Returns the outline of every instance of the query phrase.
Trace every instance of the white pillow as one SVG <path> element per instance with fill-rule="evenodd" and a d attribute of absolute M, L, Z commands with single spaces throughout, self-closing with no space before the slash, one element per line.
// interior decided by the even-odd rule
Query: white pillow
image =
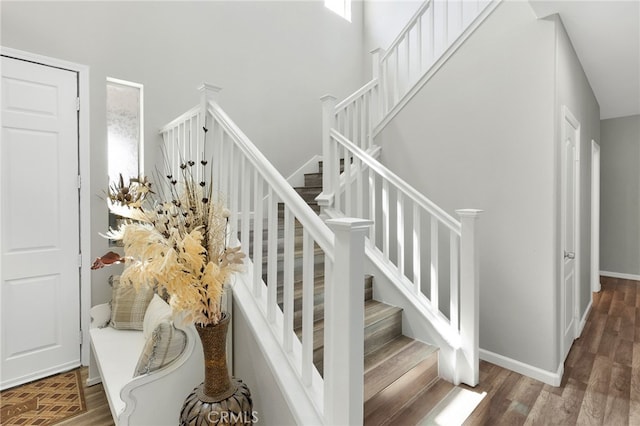
<path fill-rule="evenodd" d="M 142 329 L 145 339 L 148 340 L 152 335 L 157 326 L 164 321 L 170 321 L 172 313 L 172 308 L 157 294 L 154 295 L 146 310 L 143 321 L 143 325 Z"/>

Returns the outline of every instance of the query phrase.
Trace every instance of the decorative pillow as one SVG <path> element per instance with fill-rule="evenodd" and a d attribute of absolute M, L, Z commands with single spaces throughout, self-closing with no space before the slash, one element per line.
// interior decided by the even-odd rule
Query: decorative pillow
<path fill-rule="evenodd" d="M 153 332 L 159 323 L 163 321 L 168 321 L 171 319 L 172 311 L 171 307 L 157 294 L 154 295 L 146 310 L 143 321 L 143 328 L 142 328 L 145 339 L 151 338 Z"/>
<path fill-rule="evenodd" d="M 153 288 L 143 285 L 137 291 L 134 285 L 121 285 L 119 276 L 114 276 L 111 281 L 113 285 L 111 307 L 111 317 L 109 325 L 117 329 L 125 329 L 142 330 L 144 317 L 147 308 L 154 294 Z"/>
<path fill-rule="evenodd" d="M 134 373 L 134 377 L 157 370 L 169 364 L 177 358 L 183 351 L 186 345 L 186 335 L 182 330 L 176 329 L 171 321 L 163 320 L 155 328 L 151 336 L 146 342 L 135 369 Z"/>

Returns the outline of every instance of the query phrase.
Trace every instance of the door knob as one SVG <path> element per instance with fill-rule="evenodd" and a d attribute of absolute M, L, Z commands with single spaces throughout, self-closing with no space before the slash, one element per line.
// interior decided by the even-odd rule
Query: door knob
<path fill-rule="evenodd" d="M 570 252 L 564 251 L 564 258 L 567 259 L 575 259 L 575 254 L 574 252 Z"/>

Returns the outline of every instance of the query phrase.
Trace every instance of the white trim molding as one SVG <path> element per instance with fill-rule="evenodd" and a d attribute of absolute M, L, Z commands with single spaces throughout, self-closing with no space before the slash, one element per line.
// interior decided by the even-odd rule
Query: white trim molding
<path fill-rule="evenodd" d="M 640 275 L 614 272 L 606 271 L 600 271 L 600 275 L 615 278 L 624 279 L 629 280 L 640 281 Z"/>
<path fill-rule="evenodd" d="M 562 362 L 555 373 L 550 371 L 544 370 L 504 356 L 482 349 L 479 350 L 480 359 L 494 364 L 540 381 L 555 387 L 560 386 L 564 370 L 564 365 Z"/>
<path fill-rule="evenodd" d="M 600 276 L 598 272 L 600 268 L 599 262 L 600 254 L 600 161 L 600 146 L 593 138 L 591 141 L 591 263 L 591 269 L 590 273 L 591 289 L 592 292 L 599 292 L 601 289 Z"/>

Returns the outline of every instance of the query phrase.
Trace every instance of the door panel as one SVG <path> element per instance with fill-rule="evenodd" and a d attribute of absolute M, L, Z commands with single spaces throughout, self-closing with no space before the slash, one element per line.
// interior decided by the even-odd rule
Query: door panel
<path fill-rule="evenodd" d="M 2 56 L 2 127 L 0 187 L 1 201 L 0 218 L 1 228 L 0 241 L 1 301 L 0 324 L 2 335 L 1 389 L 72 368 L 80 364 L 79 317 L 79 221 L 78 160 L 77 73 Z"/>
<path fill-rule="evenodd" d="M 577 144 L 579 140 L 579 124 L 565 108 L 562 123 L 561 168 L 561 217 L 562 227 L 561 231 L 562 265 L 561 314 L 562 346 L 563 359 L 566 358 L 576 336 L 577 314 L 577 269 L 576 265 L 577 205 Z"/>

